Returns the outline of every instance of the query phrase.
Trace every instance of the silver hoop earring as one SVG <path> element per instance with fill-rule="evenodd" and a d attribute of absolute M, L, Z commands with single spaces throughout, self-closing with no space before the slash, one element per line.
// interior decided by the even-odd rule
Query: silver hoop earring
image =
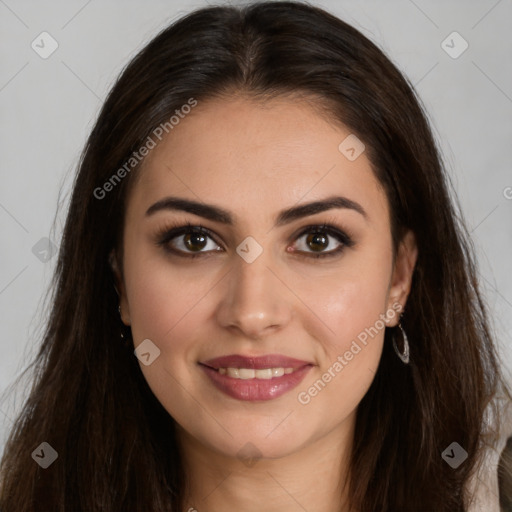
<path fill-rule="evenodd" d="M 409 355 L 409 345 L 407 336 L 399 321 L 398 326 L 401 332 L 403 341 L 403 352 L 401 353 L 398 348 L 396 342 L 396 337 L 397 336 L 393 335 L 393 345 L 395 352 L 402 361 L 403 363 L 408 364 L 410 360 Z"/>

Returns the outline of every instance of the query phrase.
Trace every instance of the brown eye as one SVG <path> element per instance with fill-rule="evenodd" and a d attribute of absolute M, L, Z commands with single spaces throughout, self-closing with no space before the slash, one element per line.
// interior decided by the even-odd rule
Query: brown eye
<path fill-rule="evenodd" d="M 200 255 L 204 253 L 220 250 L 214 248 L 219 246 L 214 242 L 210 235 L 205 232 L 201 229 L 189 228 L 184 228 L 173 233 L 173 232 L 168 233 L 166 242 L 166 246 L 170 246 L 169 250 L 176 253 L 184 253 L 183 255 L 187 256 L 191 253 L 196 253 Z M 213 241 L 209 245 L 209 240 Z"/>
<path fill-rule="evenodd" d="M 334 256 L 342 252 L 345 247 L 350 247 L 355 244 L 350 237 L 336 227 L 325 224 L 322 226 L 308 226 L 301 234 L 298 239 L 305 237 L 304 241 L 296 247 L 296 251 L 300 253 L 305 253 L 304 256 L 316 258 L 323 257 Z M 331 241 L 333 240 L 337 241 L 337 244 Z"/>
<path fill-rule="evenodd" d="M 183 242 L 186 248 L 194 252 L 198 252 L 202 250 L 207 244 L 206 239 L 207 241 L 208 236 L 201 233 L 197 233 L 193 232 L 194 233 L 187 233 L 183 238 Z"/>
<path fill-rule="evenodd" d="M 328 237 L 322 234 L 318 233 L 308 234 L 305 244 L 315 251 L 319 252 L 326 248 L 329 244 Z"/>
<path fill-rule="evenodd" d="M 158 246 L 162 246 L 165 251 L 172 254 L 180 256 L 194 258 L 198 256 L 204 256 L 215 251 L 222 250 L 214 241 L 208 230 L 200 226 L 195 226 L 189 224 L 169 229 L 164 229 L 157 237 L 156 242 Z M 209 240 L 212 241 L 209 247 Z"/>

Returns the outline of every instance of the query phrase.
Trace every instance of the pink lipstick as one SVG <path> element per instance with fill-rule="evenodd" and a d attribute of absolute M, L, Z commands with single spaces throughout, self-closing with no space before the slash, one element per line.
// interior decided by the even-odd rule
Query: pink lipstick
<path fill-rule="evenodd" d="M 244 356 L 235 354 L 207 360 L 199 363 L 201 368 L 217 388 L 232 398 L 248 401 L 262 401 L 274 399 L 294 388 L 303 380 L 313 363 L 288 357 L 278 354 L 271 354 L 260 356 Z"/>

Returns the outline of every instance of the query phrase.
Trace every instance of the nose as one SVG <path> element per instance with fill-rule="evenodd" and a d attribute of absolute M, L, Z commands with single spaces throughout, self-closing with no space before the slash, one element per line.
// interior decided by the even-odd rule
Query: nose
<path fill-rule="evenodd" d="M 217 311 L 217 320 L 222 327 L 241 333 L 245 338 L 258 339 L 283 328 L 289 323 L 292 316 L 292 303 L 294 295 L 272 264 L 265 251 L 252 263 L 248 263 L 235 254 L 233 266 L 225 281 L 222 298 Z"/>

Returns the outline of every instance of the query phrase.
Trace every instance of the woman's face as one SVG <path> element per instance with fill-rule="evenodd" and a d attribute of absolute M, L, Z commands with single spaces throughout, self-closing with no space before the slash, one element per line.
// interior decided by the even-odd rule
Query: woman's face
<path fill-rule="evenodd" d="M 223 455 L 238 456 L 250 447 L 262 457 L 278 458 L 298 451 L 330 434 L 348 433 L 357 407 L 373 380 L 382 353 L 385 314 L 388 327 L 398 324 L 397 310 L 405 304 L 416 255 L 413 236 L 408 236 L 393 262 L 389 211 L 386 196 L 373 174 L 362 145 L 347 131 L 330 124 L 306 103 L 284 99 L 268 101 L 264 107 L 247 99 L 203 102 L 176 125 L 162 143 L 150 152 L 128 200 L 124 234 L 124 274 L 120 283 L 123 321 L 131 326 L 136 349 L 143 341 L 140 367 L 153 393 L 190 439 Z M 204 227 L 209 233 L 184 233 L 165 238 L 160 232 L 188 224 Z M 200 204 L 189 211 L 164 201 L 170 197 Z M 212 363 L 211 359 L 238 354 L 242 359 Z M 322 208 L 323 202 L 339 197 L 336 207 Z M 218 368 L 246 368 L 238 371 L 211 369 L 203 364 Z M 277 357 L 256 362 L 250 359 L 267 355 Z"/>

